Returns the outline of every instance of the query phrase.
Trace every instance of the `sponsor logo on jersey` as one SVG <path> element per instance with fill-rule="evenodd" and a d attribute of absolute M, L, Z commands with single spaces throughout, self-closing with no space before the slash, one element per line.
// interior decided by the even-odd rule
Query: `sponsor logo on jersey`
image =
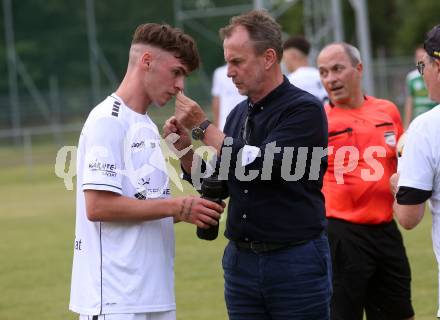
<path fill-rule="evenodd" d="M 102 162 L 96 159 L 95 160 L 89 163 L 88 166 L 89 170 L 95 172 L 100 172 L 104 175 L 111 177 L 117 176 L 116 175 L 116 164 Z"/>
<path fill-rule="evenodd" d="M 145 146 L 145 142 L 143 141 L 139 141 L 141 142 L 133 142 L 133 145 L 132 143 L 131 148 L 141 148 Z"/>
<path fill-rule="evenodd" d="M 162 196 L 170 196 L 171 194 L 170 189 L 168 188 L 148 188 L 137 192 L 134 196 L 135 198 L 141 200 L 145 200 L 148 198 L 158 198 L 158 196 L 157 196 L 159 192 L 162 192 Z"/>

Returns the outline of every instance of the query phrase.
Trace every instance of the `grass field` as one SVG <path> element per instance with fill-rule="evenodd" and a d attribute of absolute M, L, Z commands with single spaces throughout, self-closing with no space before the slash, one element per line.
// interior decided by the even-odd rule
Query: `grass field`
<path fill-rule="evenodd" d="M 56 149 L 51 146 L 35 147 L 35 156 L 32 168 L 23 164 L 22 149 L 0 148 L 0 320 L 17 320 L 33 318 L 41 320 L 64 319 L 78 319 L 68 309 L 71 264 L 73 251 L 74 227 L 74 191 L 65 190 L 63 181 L 55 176 L 54 169 Z M 213 242 L 206 242 L 196 239 L 194 226 L 181 223 L 176 225 L 176 282 L 177 314 L 179 320 L 227 319 L 223 296 L 223 282 L 221 266 L 221 258 L 226 241 L 223 236 Z M 413 231 L 403 233 L 411 263 L 413 279 L 413 299 L 417 319 L 433 319 L 436 311 L 437 297 L 437 266 L 434 259 L 430 237 L 431 217 L 427 215 L 421 225 Z M 225 230 L 222 222 L 221 231 Z"/>

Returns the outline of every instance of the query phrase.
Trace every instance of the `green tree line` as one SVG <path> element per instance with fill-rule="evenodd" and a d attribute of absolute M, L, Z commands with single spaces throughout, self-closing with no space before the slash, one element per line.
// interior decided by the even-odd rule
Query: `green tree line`
<path fill-rule="evenodd" d="M 38 88 L 43 91 L 49 89 L 49 77 L 58 78 L 60 88 L 85 89 L 90 87 L 89 47 L 87 33 L 86 0 L 29 0 L 15 1 L 11 0 L 14 36 L 17 55 Z M 380 49 L 389 57 L 412 55 L 414 46 L 422 42 L 425 33 L 434 25 L 440 22 L 440 0 L 367 0 L 373 55 Z M 124 74 L 127 62 L 127 54 L 133 30 L 139 23 L 154 22 L 176 24 L 173 0 L 94 0 L 97 41 L 119 82 Z M 209 78 L 215 68 L 223 63 L 223 54 L 220 41 L 217 36 L 219 28 L 228 23 L 229 17 L 198 18 L 184 24 L 185 30 L 197 40 L 202 59 L 204 79 Z M 302 0 L 298 2 L 280 16 L 278 20 L 287 34 L 305 33 L 302 13 Z M 0 35 L 0 78 L 0 96 L 7 97 L 8 91 L 7 61 L 5 41 L 4 13 L 2 8 L 0 23 L 3 31 Z M 181 2 L 184 10 L 199 8 L 208 10 L 211 6 L 252 5 L 252 0 L 186 0 Z M 345 35 L 348 42 L 356 43 L 355 23 L 354 14 L 348 0 L 342 0 Z M 111 84 L 102 72 L 101 77 L 104 86 Z M 23 80 L 18 80 L 20 92 L 25 90 Z M 280 3 L 286 0 L 271 0 Z"/>

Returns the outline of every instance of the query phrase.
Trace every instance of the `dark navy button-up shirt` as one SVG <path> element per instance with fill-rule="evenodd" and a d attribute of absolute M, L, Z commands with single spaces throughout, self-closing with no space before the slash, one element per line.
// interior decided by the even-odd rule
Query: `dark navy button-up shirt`
<path fill-rule="evenodd" d="M 328 132 L 325 112 L 320 102 L 311 95 L 290 84 L 286 77 L 283 83 L 254 105 L 247 101 L 240 103 L 228 116 L 224 129 L 225 136 L 233 138 L 230 169 L 228 179 L 230 198 L 225 236 L 231 240 L 250 241 L 282 242 L 312 239 L 319 235 L 325 227 L 325 207 L 323 194 L 321 193 L 322 179 L 327 167 L 326 157 L 318 158 L 319 165 L 315 173 L 310 171 L 313 148 L 327 148 Z M 252 181 L 240 181 L 236 173 L 236 167 L 242 164 L 239 152 L 246 144 L 260 148 L 260 156 L 244 167 L 247 174 L 251 170 L 257 170 L 261 173 Z M 300 170 L 298 153 L 299 147 L 306 147 L 308 151 L 306 164 L 303 176 L 296 181 L 287 181 L 281 174 L 283 156 L 287 165 L 287 152 L 292 154 L 292 164 L 288 170 L 293 176 L 295 169 Z M 282 149 L 277 153 L 273 153 L 273 163 L 270 177 L 262 173 L 265 159 L 271 158 L 266 147 L 271 142 Z"/>
<path fill-rule="evenodd" d="M 238 241 L 288 242 L 312 239 L 318 236 L 326 227 L 324 198 L 321 192 L 323 176 L 327 167 L 327 157 L 313 157 L 314 152 L 318 156 L 327 146 L 328 136 L 326 115 L 321 103 L 312 95 L 294 86 L 284 77 L 283 83 L 276 88 L 265 97 L 253 105 L 247 100 L 237 105 L 228 116 L 224 129 L 226 136 L 218 163 L 221 179 L 227 179 L 230 197 L 225 235 L 228 239 Z M 259 148 L 259 155 L 254 161 L 242 162 L 242 150 L 245 145 Z"/>

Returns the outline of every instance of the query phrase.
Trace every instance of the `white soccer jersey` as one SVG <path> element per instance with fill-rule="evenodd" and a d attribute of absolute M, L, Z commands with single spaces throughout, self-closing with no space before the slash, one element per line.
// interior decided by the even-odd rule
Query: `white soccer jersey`
<path fill-rule="evenodd" d="M 403 149 L 403 153 L 399 163 L 399 170 L 400 176 L 398 185 L 410 187 L 433 192 L 429 202 L 431 211 L 433 215 L 432 236 L 434 250 L 440 269 L 440 104 L 438 106 L 414 119 L 408 130 Z M 440 308 L 436 316 L 440 317 Z M 440 291 L 440 275 L 439 277 L 439 293 Z M 439 307 L 440 305 L 440 295 L 439 297 Z"/>
<path fill-rule="evenodd" d="M 247 98 L 246 96 L 242 96 L 239 92 L 235 85 L 232 81 L 232 79 L 227 77 L 227 66 L 225 65 L 216 69 L 213 76 L 213 83 L 211 93 L 214 96 L 218 96 L 220 100 L 219 111 L 219 129 L 223 130 L 227 117 L 234 107 L 239 103 Z"/>
<path fill-rule="evenodd" d="M 142 313 L 175 310 L 174 283 L 174 240 L 173 217 L 145 222 L 92 222 L 87 218 L 85 206 L 84 190 L 104 190 L 120 194 L 127 197 L 145 200 L 170 197 L 165 161 L 160 146 L 160 136 L 156 126 L 147 115 L 136 113 L 125 105 L 120 98 L 113 94 L 92 110 L 82 130 L 79 142 L 77 162 L 77 172 L 76 225 L 70 305 L 72 311 L 85 315 L 92 315 L 118 313 Z"/>
<path fill-rule="evenodd" d="M 327 93 L 324 87 L 321 82 L 319 72 L 316 68 L 312 67 L 301 67 L 296 70 L 290 74 L 288 76 L 289 81 L 295 86 L 301 89 L 310 93 L 319 99 L 323 104 L 327 97 Z"/>

